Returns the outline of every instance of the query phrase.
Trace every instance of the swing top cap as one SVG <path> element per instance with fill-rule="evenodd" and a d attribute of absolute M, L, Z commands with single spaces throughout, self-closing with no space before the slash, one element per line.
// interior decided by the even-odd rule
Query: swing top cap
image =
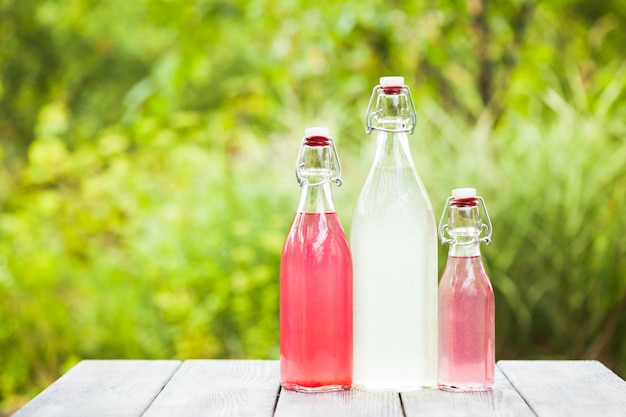
<path fill-rule="evenodd" d="M 385 88 L 386 87 L 403 87 L 404 85 L 404 77 L 400 76 L 383 76 L 385 77 L 380 77 L 380 78 L 379 82 L 381 87 Z"/>
<path fill-rule="evenodd" d="M 455 199 L 462 199 L 475 198 L 476 196 L 476 189 L 474 188 L 458 188 L 453 190 L 452 191 L 452 197 Z"/>
<path fill-rule="evenodd" d="M 306 138 L 317 137 L 329 138 L 329 129 L 324 127 L 312 127 L 305 129 L 305 136 Z"/>

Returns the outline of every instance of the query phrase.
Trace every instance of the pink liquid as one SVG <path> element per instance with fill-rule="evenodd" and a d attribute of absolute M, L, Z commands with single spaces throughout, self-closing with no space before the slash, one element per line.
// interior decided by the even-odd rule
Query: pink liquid
<path fill-rule="evenodd" d="M 463 257 L 450 256 L 439 286 L 439 387 L 448 390 L 488 390 L 493 386 L 495 366 L 495 305 L 493 289 L 484 269 L 481 256 Z"/>
<path fill-rule="evenodd" d="M 325 391 L 349 389 L 352 383 L 353 351 L 352 302 L 352 264 L 350 251 L 347 240 L 336 213 L 297 213 L 284 245 L 281 259 L 280 274 L 280 317 L 281 383 L 284 388 L 305 391 Z"/>

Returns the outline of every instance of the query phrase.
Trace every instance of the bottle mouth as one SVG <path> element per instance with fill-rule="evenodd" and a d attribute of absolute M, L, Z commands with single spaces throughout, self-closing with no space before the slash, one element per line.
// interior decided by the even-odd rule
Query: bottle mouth
<path fill-rule="evenodd" d="M 473 188 L 458 188 L 451 191 L 452 195 L 446 201 L 439 224 L 438 232 L 443 245 L 450 244 L 459 244 L 459 238 L 468 239 L 472 242 L 476 239 L 490 246 L 492 234 L 492 225 L 484 201 L 481 197 L 476 195 L 476 190 Z M 481 218 L 479 205 L 482 206 L 482 211 L 487 223 L 485 224 L 481 222 Z M 484 230 L 485 236 L 479 237 Z M 456 216 L 454 220 L 452 216 Z"/>
<path fill-rule="evenodd" d="M 476 197 L 468 197 L 466 198 L 459 198 L 452 200 L 451 205 L 451 206 L 460 208 L 469 207 L 476 207 L 477 205 L 477 201 Z"/>
<path fill-rule="evenodd" d="M 329 138 L 330 136 L 328 128 L 322 127 L 311 127 L 304 130 L 305 131 L 304 145 L 314 147 L 325 146 L 329 146 L 330 142 Z"/>
<path fill-rule="evenodd" d="M 313 127 L 305 129 L 305 134 L 301 145 L 296 164 L 296 176 L 299 186 L 306 184 L 310 186 L 319 185 L 329 180 L 341 186 L 341 167 L 334 142 L 329 133 L 329 129 L 324 127 Z M 306 177 L 327 177 L 322 181 L 314 183 L 310 183 Z"/>
<path fill-rule="evenodd" d="M 388 95 L 398 95 L 402 94 L 403 90 L 403 86 L 384 86 L 380 87 L 380 92 L 381 90 L 383 94 Z"/>
<path fill-rule="evenodd" d="M 388 82 L 390 83 L 378 85 L 374 87 L 366 113 L 365 121 L 367 134 L 374 130 L 392 133 L 398 133 L 403 132 L 412 133 L 415 127 L 417 117 L 415 108 L 409 88 L 404 85 L 400 85 L 395 82 Z"/>
<path fill-rule="evenodd" d="M 402 93 L 404 85 L 404 77 L 400 76 L 385 76 L 380 78 L 380 91 L 387 95 L 399 95 Z"/>
<path fill-rule="evenodd" d="M 476 188 L 458 188 L 452 190 L 452 195 L 453 199 L 450 206 L 457 207 L 473 207 L 477 206 Z"/>
<path fill-rule="evenodd" d="M 329 146 L 329 138 L 321 136 L 309 136 L 311 137 L 306 137 L 304 140 L 304 145 L 307 146 L 314 147 Z"/>

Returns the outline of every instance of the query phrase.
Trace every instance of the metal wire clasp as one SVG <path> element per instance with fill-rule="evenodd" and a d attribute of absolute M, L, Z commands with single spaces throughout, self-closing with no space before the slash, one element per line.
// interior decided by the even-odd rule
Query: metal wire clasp
<path fill-rule="evenodd" d="M 336 147 L 333 138 L 328 138 L 330 150 L 332 151 L 330 161 L 330 173 L 329 180 L 338 186 L 342 186 L 341 173 L 342 175 L 342 170 Z M 306 184 L 310 186 L 315 186 L 323 184 L 326 180 L 325 179 L 316 183 L 309 183 L 307 179 L 302 177 L 301 172 L 305 168 L 305 163 L 301 161 L 304 154 L 306 137 L 303 137 L 295 168 L 295 173 L 299 187 Z"/>
<path fill-rule="evenodd" d="M 366 130 L 366 134 L 370 134 L 372 130 L 378 130 L 392 133 L 405 132 L 413 133 L 416 123 L 416 111 L 409 87 L 405 85 L 401 87 L 401 92 L 406 94 L 408 96 L 410 124 L 408 126 L 398 129 L 391 129 L 383 127 L 379 125 L 374 126 L 374 119 L 380 114 L 380 110 L 376 110 L 370 113 L 373 104 L 379 90 L 385 88 L 380 85 L 374 86 L 366 112 L 365 118 Z"/>
<path fill-rule="evenodd" d="M 446 222 L 450 207 L 450 203 L 455 199 L 451 195 L 446 201 L 439 224 L 438 233 L 443 245 L 455 243 L 455 239 L 448 238 L 446 235 L 449 226 Z M 492 224 L 483 198 L 479 196 L 474 197 L 479 201 L 487 223 L 481 223 L 481 232 L 484 231 L 484 236 L 478 238 L 478 242 L 484 243 L 489 246 L 492 241 Z"/>

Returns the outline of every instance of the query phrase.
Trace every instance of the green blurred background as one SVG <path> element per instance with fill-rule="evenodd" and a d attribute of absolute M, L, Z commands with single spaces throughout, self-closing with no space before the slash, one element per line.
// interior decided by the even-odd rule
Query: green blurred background
<path fill-rule="evenodd" d="M 355 202 L 370 165 L 374 138 L 365 134 L 363 118 L 372 88 L 381 75 L 403 75 L 414 96 L 419 122 L 410 142 L 416 163 L 438 218 L 451 188 L 473 185 L 486 200 L 494 226 L 493 246 L 482 249 L 497 299 L 497 359 L 599 359 L 621 376 L 626 377 L 626 210 L 626 3 L 622 0 L 591 2 L 584 0 L 384 0 L 345 1 L 259 0 L 0 0 L 0 415 L 17 408 L 82 358 L 278 358 L 278 267 L 281 247 L 300 194 L 292 171 L 304 127 L 326 125 L 335 137 L 344 169 L 344 187 L 334 189 L 338 212 L 347 232 Z M 440 250 L 440 273 L 448 254 Z"/>

